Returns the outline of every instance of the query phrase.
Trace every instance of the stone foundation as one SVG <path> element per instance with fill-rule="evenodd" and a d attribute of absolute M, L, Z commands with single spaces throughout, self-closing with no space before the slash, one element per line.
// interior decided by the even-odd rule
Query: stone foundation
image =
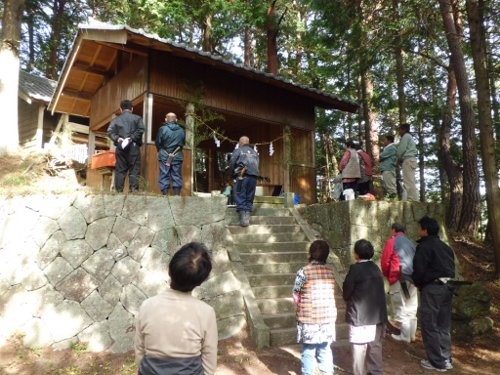
<path fill-rule="evenodd" d="M 167 268 L 170 258 L 182 244 L 192 241 L 203 241 L 212 252 L 214 267 L 210 279 L 192 293 L 213 306 L 216 310 L 220 338 L 227 338 L 241 331 L 246 321 L 239 281 L 233 273 L 225 246 L 225 226 L 226 198 L 164 197 L 141 195 L 88 195 L 77 193 L 72 195 L 0 198 L 0 346 L 12 335 L 22 335 L 25 345 L 32 347 L 68 348 L 73 342 L 86 342 L 90 351 L 103 351 L 124 352 L 133 348 L 134 318 L 143 300 L 167 288 L 169 280 Z"/>

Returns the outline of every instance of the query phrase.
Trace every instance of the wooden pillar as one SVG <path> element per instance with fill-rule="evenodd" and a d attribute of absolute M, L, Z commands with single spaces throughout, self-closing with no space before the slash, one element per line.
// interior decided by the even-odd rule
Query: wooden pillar
<path fill-rule="evenodd" d="M 314 171 L 316 170 L 316 151 L 315 132 L 313 131 L 310 132 L 311 143 L 311 147 L 312 153 L 310 161 L 311 161 L 311 165 Z M 313 181 L 311 181 L 313 189 L 312 197 L 313 201 L 312 203 L 317 203 L 317 186 L 316 177 L 314 177 Z"/>
<path fill-rule="evenodd" d="M 41 104 L 38 108 L 37 128 L 35 140 L 35 144 L 36 149 L 40 150 L 43 149 L 43 126 L 44 118 L 45 106 Z"/>
<path fill-rule="evenodd" d="M 189 187 L 190 191 L 189 192 L 191 196 L 193 194 L 194 182 L 195 161 L 194 126 L 194 121 L 195 107 L 193 103 L 187 103 L 186 107 L 185 120 L 186 141 L 185 148 L 186 150 L 190 150 L 191 154 L 190 161 L 190 172 L 189 176 L 190 180 Z"/>
<path fill-rule="evenodd" d="M 153 118 L 153 102 L 154 96 L 150 93 L 145 93 L 143 97 L 143 120 L 145 128 L 145 131 L 143 135 L 143 147 L 141 147 L 141 176 L 143 176 L 145 180 L 147 180 L 148 173 L 148 169 L 152 166 L 148 159 L 147 144 L 154 141 L 152 140 Z M 146 181 L 146 184 L 145 189 L 148 185 L 150 191 L 156 182 L 157 185 L 157 181 Z"/>
<path fill-rule="evenodd" d="M 284 182 L 283 189 L 286 193 L 290 192 L 290 185 L 291 187 L 290 181 L 291 173 L 290 175 L 291 159 L 291 131 L 290 126 L 286 125 L 283 129 L 283 158 Z"/>
<path fill-rule="evenodd" d="M 93 154 L 94 156 L 95 150 L 96 138 L 95 134 L 96 133 L 89 129 L 88 142 L 88 147 L 87 151 L 88 155 L 88 162 L 90 162 L 92 157 Z"/>

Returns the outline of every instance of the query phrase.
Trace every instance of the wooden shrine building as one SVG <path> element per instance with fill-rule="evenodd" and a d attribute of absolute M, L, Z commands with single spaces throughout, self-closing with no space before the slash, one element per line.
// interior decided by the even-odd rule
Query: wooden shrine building
<path fill-rule="evenodd" d="M 186 129 L 183 170 L 184 182 L 183 195 L 191 195 L 193 191 L 208 192 L 221 189 L 227 176 L 224 169 L 227 165 L 227 158 L 241 135 L 248 135 L 251 144 L 256 146 L 260 156 L 260 174 L 270 179 L 262 182 L 264 196 L 281 191 L 298 193 L 303 203 L 316 202 L 315 141 L 315 107 L 352 112 L 357 111 L 358 105 L 318 90 L 288 82 L 273 75 L 236 65 L 204 52 L 198 51 L 125 26 L 99 24 L 80 27 L 49 106 L 50 111 L 90 118 L 89 153 L 93 154 L 93 139 L 95 135 L 105 133 L 112 118 L 118 113 L 121 99 L 131 99 L 134 104 L 134 112 L 142 116 L 146 127 L 144 141 L 141 174 L 145 180 L 144 186 L 148 191 L 159 192 L 157 155 L 154 140 L 167 112 L 175 112 Z"/>

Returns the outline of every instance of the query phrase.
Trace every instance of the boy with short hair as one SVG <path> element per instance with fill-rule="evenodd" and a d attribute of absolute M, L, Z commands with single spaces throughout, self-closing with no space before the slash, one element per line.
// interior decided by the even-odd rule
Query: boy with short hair
<path fill-rule="evenodd" d="M 350 326 L 350 340 L 352 344 L 353 366 L 353 375 L 378 374 L 383 374 L 382 339 L 387 318 L 387 314 L 383 275 L 379 268 L 372 260 L 374 253 L 373 245 L 364 238 L 355 242 L 354 249 L 356 263 L 351 266 L 343 284 L 343 297 L 346 302 L 346 321 Z"/>

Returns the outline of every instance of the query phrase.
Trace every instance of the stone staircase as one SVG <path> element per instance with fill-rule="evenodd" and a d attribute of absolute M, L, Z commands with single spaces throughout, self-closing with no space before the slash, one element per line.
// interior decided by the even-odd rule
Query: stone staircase
<path fill-rule="evenodd" d="M 269 341 L 268 345 L 277 346 L 287 345 L 296 343 L 296 328 L 295 309 L 291 295 L 296 273 L 298 269 L 306 264 L 308 260 L 308 250 L 310 243 L 314 238 L 310 238 L 298 222 L 290 209 L 284 207 L 284 202 L 277 197 L 256 197 L 249 227 L 243 228 L 237 225 L 228 225 L 229 235 L 228 240 L 232 243 L 231 247 L 238 252 L 238 256 L 252 292 L 262 320 L 269 330 Z M 336 299 L 338 311 L 337 326 L 337 340 L 345 340 L 348 336 L 348 326 L 343 322 L 345 309 L 340 290 L 337 286 Z M 237 222 L 236 218 L 233 223 Z"/>

